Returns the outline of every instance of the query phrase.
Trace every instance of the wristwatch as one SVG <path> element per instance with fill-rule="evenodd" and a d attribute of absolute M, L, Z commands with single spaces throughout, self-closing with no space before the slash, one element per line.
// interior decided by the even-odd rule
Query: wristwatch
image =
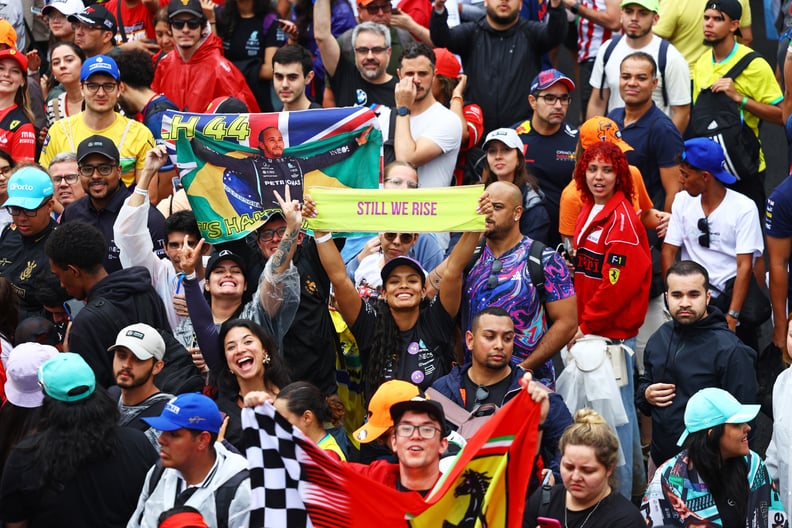
<path fill-rule="evenodd" d="M 739 319 L 740 313 L 739 311 L 734 310 L 730 310 L 727 312 L 727 316 L 728 315 L 735 319 Z"/>
<path fill-rule="evenodd" d="M 397 108 L 396 112 L 398 116 L 405 116 L 410 114 L 411 112 L 409 108 L 405 106 L 401 106 Z"/>
<path fill-rule="evenodd" d="M 577 15 L 580 4 L 579 2 L 574 2 L 576 3 L 569 8 L 569 9 L 573 14 Z"/>

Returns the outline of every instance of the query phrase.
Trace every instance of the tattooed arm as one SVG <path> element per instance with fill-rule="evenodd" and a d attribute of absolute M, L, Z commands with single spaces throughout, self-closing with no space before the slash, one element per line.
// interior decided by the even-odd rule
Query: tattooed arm
<path fill-rule="evenodd" d="M 290 192 L 287 185 L 284 199 L 276 191 L 275 196 L 278 201 L 286 221 L 286 230 L 276 250 L 268 261 L 261 278 L 262 282 L 260 286 L 260 300 L 263 307 L 272 318 L 279 310 L 286 294 L 293 293 L 292 288 L 296 291 L 297 302 L 299 302 L 299 278 L 297 277 L 297 287 L 291 288 L 287 281 L 297 274 L 297 270 L 290 264 L 298 246 L 302 219 L 301 205 L 299 201 L 290 199 Z"/>

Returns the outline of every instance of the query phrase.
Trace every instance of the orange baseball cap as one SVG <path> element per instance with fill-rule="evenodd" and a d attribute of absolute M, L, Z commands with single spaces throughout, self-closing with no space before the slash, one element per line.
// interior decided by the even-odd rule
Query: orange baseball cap
<path fill-rule="evenodd" d="M 354 432 L 354 436 L 360 443 L 369 443 L 375 440 L 393 426 L 390 410 L 391 406 L 397 403 L 407 401 L 421 395 L 420 389 L 411 383 L 401 380 L 391 380 L 382 384 L 373 395 L 368 406 L 367 423 Z"/>
<path fill-rule="evenodd" d="M 589 119 L 582 124 L 579 129 L 579 134 L 581 146 L 584 150 L 590 147 L 597 142 L 604 141 L 612 143 L 618 146 L 623 152 L 632 151 L 633 149 L 622 137 L 621 133 L 617 124 L 612 120 L 606 117 L 601 116 L 597 116 Z"/>
<path fill-rule="evenodd" d="M 0 44 L 6 45 L 10 48 L 16 48 L 17 38 L 17 34 L 13 27 L 7 20 L 0 18 Z"/>

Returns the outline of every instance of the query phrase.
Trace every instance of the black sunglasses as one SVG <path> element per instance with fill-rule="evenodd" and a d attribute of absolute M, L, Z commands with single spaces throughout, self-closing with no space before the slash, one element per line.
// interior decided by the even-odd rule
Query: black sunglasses
<path fill-rule="evenodd" d="M 698 237 L 698 241 L 701 246 L 705 248 L 710 248 L 710 234 L 709 225 L 706 217 L 699 219 L 697 223 L 697 227 L 703 234 Z"/>
<path fill-rule="evenodd" d="M 490 274 L 487 281 L 487 289 L 494 289 L 498 284 L 499 279 L 497 274 L 502 271 L 503 266 L 503 262 L 499 259 L 494 259 L 491 268 Z"/>
<path fill-rule="evenodd" d="M 185 24 L 190 30 L 195 30 L 203 26 L 202 20 L 196 19 L 185 19 L 187 20 L 179 19 L 170 20 L 170 25 L 174 28 L 178 30 L 184 29 Z"/>

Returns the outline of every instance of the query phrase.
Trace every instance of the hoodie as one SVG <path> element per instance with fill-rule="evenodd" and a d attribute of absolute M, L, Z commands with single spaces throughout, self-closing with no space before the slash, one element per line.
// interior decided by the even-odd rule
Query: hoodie
<path fill-rule="evenodd" d="M 673 320 L 665 323 L 653 334 L 647 343 L 644 354 L 645 372 L 639 377 L 636 404 L 641 411 L 652 418 L 651 455 L 657 466 L 681 451 L 676 444 L 684 428 L 684 411 L 689 398 L 699 390 L 708 387 L 716 387 L 727 391 L 744 404 L 757 402 L 757 384 L 755 374 L 756 352 L 742 343 L 728 327 L 723 312 L 709 305 L 707 317 L 688 325 L 682 325 Z M 675 396 L 669 407 L 657 407 L 649 404 L 645 396 L 646 389 L 653 383 L 671 383 L 675 385 Z"/>
<path fill-rule="evenodd" d="M 111 273 L 94 285 L 88 293 L 86 306 L 75 317 L 70 330 L 68 340 L 69 350 L 80 354 L 94 370 L 98 384 L 107 387 L 115 384 L 112 366 L 113 356 L 107 349 L 114 344 L 119 331 L 130 324 L 141 322 L 148 324 L 155 328 L 171 332 L 165 308 L 152 283 L 148 270 L 142 267 L 130 267 Z"/>

